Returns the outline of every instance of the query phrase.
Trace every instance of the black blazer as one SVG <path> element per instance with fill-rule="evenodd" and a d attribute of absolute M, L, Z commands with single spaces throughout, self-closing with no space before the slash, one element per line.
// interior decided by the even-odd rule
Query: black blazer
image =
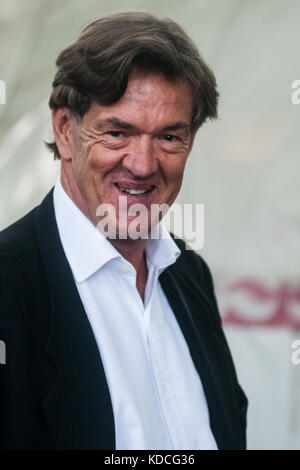
<path fill-rule="evenodd" d="M 7 449 L 115 449 L 115 431 L 112 405 L 105 374 L 99 351 L 60 241 L 53 206 L 52 189 L 40 205 L 18 221 L 0 233 L 0 339 L 6 343 L 6 364 L 0 366 L 0 447 Z M 196 368 L 202 381 L 209 409 L 210 425 L 219 449 L 245 449 L 245 437 L 247 400 L 238 383 L 230 352 L 223 333 L 209 270 L 202 258 L 191 251 L 184 249 L 184 241 L 175 240 L 183 252 L 176 263 L 167 268 L 160 277 L 161 284 L 184 335 Z"/>

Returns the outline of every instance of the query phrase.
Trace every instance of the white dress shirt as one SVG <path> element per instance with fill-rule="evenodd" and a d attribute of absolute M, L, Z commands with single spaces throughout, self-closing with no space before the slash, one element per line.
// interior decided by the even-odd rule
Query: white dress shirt
<path fill-rule="evenodd" d="M 116 440 L 116 449 L 177 449 L 216 449 L 216 443 L 210 428 L 207 403 L 201 382 L 190 355 L 188 347 L 173 312 L 161 287 L 158 278 L 163 270 L 176 261 L 181 252 L 161 223 L 159 225 L 159 239 L 148 239 L 146 247 L 146 258 L 148 273 L 144 304 L 136 288 L 136 271 L 86 217 L 72 201 L 64 190 L 58 177 L 54 192 L 54 208 L 61 241 L 73 274 L 76 285 L 94 334 L 102 360 L 111 397 L 114 416 Z"/>

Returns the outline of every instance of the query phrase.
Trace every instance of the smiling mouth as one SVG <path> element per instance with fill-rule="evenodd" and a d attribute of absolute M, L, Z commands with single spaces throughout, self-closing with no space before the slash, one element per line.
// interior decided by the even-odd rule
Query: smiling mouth
<path fill-rule="evenodd" d="M 137 197 L 142 196 L 151 192 L 155 189 L 155 186 L 151 185 L 151 186 L 137 188 L 131 187 L 127 187 L 120 185 L 122 184 L 115 183 L 115 185 L 119 190 L 120 191 L 126 194 Z"/>

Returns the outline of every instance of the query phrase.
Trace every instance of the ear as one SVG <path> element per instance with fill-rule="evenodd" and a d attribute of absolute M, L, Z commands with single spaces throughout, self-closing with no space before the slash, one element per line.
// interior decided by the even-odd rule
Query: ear
<path fill-rule="evenodd" d="M 72 142 L 73 144 L 72 135 L 71 115 L 69 109 L 65 107 L 61 108 L 51 110 L 53 131 L 55 141 L 62 159 L 70 161 L 72 158 Z"/>

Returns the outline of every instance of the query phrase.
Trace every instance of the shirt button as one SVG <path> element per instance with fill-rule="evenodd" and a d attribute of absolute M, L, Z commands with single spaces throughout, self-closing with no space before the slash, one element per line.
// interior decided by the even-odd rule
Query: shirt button
<path fill-rule="evenodd" d="M 129 267 L 128 266 L 124 264 L 125 265 L 121 265 L 120 267 L 120 271 L 124 273 L 127 273 L 129 271 Z"/>
<path fill-rule="evenodd" d="M 161 384 L 161 389 L 165 394 L 167 391 L 167 386 L 165 384 Z"/>

